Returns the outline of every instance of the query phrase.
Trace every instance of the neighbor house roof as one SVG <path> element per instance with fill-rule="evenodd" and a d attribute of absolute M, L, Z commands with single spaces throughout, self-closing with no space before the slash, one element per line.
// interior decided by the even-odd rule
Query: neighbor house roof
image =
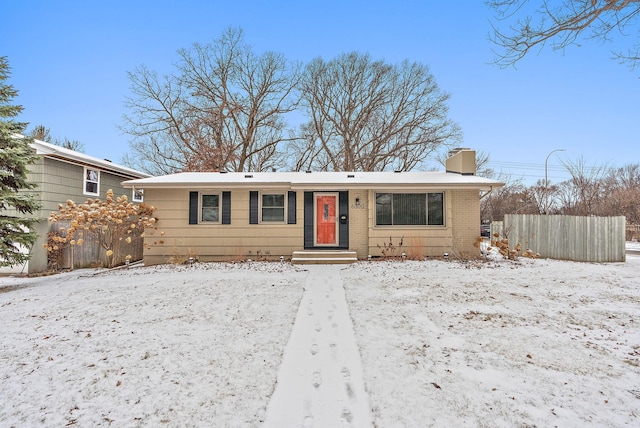
<path fill-rule="evenodd" d="M 438 172 L 427 172 L 245 172 L 187 172 L 148 178 L 126 181 L 122 183 L 123 187 L 148 188 L 177 188 L 200 189 L 216 187 L 233 188 L 288 188 L 293 189 L 316 190 L 343 188 L 373 188 L 379 189 L 390 188 L 451 188 L 489 190 L 503 186 L 502 182 L 472 175 L 464 175 L 456 173 Z"/>
<path fill-rule="evenodd" d="M 59 146 L 35 139 L 33 139 L 30 146 L 36 150 L 36 154 L 63 161 L 91 167 L 102 170 L 111 172 L 122 176 L 126 178 L 130 178 L 134 179 L 144 177 L 150 177 L 150 175 L 125 166 L 114 163 L 106 159 L 101 159 Z"/>

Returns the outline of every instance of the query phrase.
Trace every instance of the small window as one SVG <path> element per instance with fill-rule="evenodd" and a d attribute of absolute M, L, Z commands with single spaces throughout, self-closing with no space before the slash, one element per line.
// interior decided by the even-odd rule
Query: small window
<path fill-rule="evenodd" d="M 211 222 L 220 223 L 220 194 L 201 194 L 201 222 Z"/>
<path fill-rule="evenodd" d="M 262 194 L 261 199 L 261 222 L 285 222 L 285 193 L 280 193 L 278 194 Z"/>
<path fill-rule="evenodd" d="M 93 169 L 85 168 L 84 181 L 84 193 L 92 195 L 99 195 L 99 185 L 100 171 Z"/>
<path fill-rule="evenodd" d="M 134 187 L 133 191 L 132 198 L 134 202 L 143 202 L 144 196 L 144 190 L 142 189 L 135 189 Z"/>
<path fill-rule="evenodd" d="M 379 226 L 391 225 L 395 226 L 402 225 L 444 225 L 444 193 L 378 193 L 376 196 L 376 225 Z"/>

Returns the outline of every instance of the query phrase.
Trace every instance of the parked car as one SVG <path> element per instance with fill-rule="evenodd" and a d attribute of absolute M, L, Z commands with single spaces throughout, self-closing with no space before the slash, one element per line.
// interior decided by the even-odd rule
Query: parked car
<path fill-rule="evenodd" d="M 480 235 L 483 237 L 489 237 L 491 232 L 490 229 L 490 225 L 488 224 L 481 224 Z"/>

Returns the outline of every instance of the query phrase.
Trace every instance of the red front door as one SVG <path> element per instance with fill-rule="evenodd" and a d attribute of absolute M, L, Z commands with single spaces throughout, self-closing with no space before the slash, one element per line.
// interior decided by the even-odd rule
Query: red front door
<path fill-rule="evenodd" d="M 315 244 L 320 245 L 335 246 L 338 244 L 337 233 L 337 206 L 338 194 L 316 194 L 315 199 L 315 215 L 316 229 Z"/>

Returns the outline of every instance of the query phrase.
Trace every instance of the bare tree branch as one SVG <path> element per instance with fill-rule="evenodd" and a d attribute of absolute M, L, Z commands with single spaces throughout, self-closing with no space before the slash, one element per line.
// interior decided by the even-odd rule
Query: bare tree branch
<path fill-rule="evenodd" d="M 195 44 L 189 49 L 181 49 L 178 53 L 180 60 L 175 74 L 161 78 L 143 66 L 129 74 L 132 94 L 125 103 L 130 112 L 125 118 L 124 131 L 134 137 L 131 146 L 136 158 L 126 160 L 135 163 L 138 168 L 148 172 L 165 174 L 185 170 L 206 170 L 259 171 L 274 168 L 283 162 L 277 145 L 290 140 L 284 137 L 285 123 L 281 116 L 296 109 L 297 99 L 294 91 L 300 75 L 299 66 L 287 62 L 282 55 L 272 52 L 256 55 L 250 46 L 244 43 L 242 30 L 229 28 L 215 43 L 205 45 Z"/>
<path fill-rule="evenodd" d="M 636 37 L 636 41 L 627 52 L 614 52 L 614 57 L 633 68 L 637 67 L 640 56 L 637 25 L 640 14 L 640 0 L 565 0 L 561 1 L 545 0 L 489 0 L 485 3 L 496 12 L 489 39 L 502 49 L 496 53 L 496 64 L 502 67 L 513 66 L 535 48 L 542 48 L 549 43 L 552 50 L 561 50 L 577 42 L 580 37 L 588 39 L 598 39 L 603 42 L 608 41 L 614 31 L 624 36 Z M 508 23 L 508 30 L 502 30 L 497 23 Z M 632 30 L 627 34 L 628 29 Z"/>
<path fill-rule="evenodd" d="M 426 66 L 406 61 L 397 66 L 387 64 L 382 61 L 372 61 L 369 55 L 352 52 L 326 62 L 318 57 L 307 65 L 301 84 L 302 104 L 310 119 L 304 129 L 303 146 L 299 146 L 297 168 L 345 171 L 411 170 L 443 144 L 456 140 L 460 137 L 459 127 L 447 118 L 449 96 L 440 90 Z"/>

